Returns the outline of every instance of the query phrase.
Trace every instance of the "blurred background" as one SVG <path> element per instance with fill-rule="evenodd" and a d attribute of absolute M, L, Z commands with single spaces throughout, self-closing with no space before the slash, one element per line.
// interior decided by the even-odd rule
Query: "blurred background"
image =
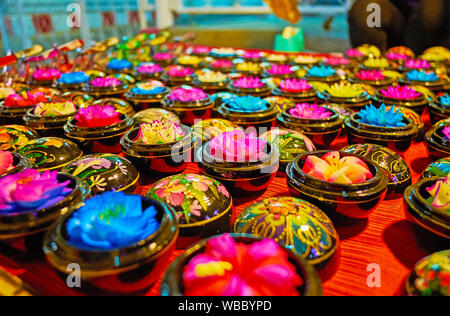
<path fill-rule="evenodd" d="M 170 28 L 174 35 L 181 35 L 191 31 L 197 35 L 192 41 L 197 44 L 216 46 L 229 46 L 247 48 L 273 49 L 274 39 L 289 24 L 273 15 L 263 0 L 0 0 L 1 19 L 0 26 L 2 41 L 0 50 L 4 56 L 6 50 L 16 51 L 29 47 L 34 43 L 39 43 L 48 49 L 54 43 L 64 43 L 76 38 L 82 38 L 86 41 L 98 41 L 114 36 L 122 37 L 134 35 L 144 28 Z M 298 25 L 302 27 L 305 35 L 305 50 L 324 52 L 342 51 L 350 47 L 346 15 L 352 0 L 306 0 L 298 2 L 304 17 Z"/>

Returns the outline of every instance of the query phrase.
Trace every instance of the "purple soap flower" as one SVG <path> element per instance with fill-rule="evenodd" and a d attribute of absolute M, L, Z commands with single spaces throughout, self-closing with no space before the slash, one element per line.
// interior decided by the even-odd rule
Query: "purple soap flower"
<path fill-rule="evenodd" d="M 153 63 L 142 63 L 137 69 L 137 70 L 139 73 L 150 74 L 158 73 L 163 71 L 163 68 L 157 64 Z"/>
<path fill-rule="evenodd" d="M 415 60 L 413 59 L 411 59 L 407 61 L 406 60 L 405 65 L 406 67 L 412 69 L 427 69 L 431 67 L 430 63 L 428 61 L 419 59 Z"/>
<path fill-rule="evenodd" d="M 41 174 L 37 171 L 33 169 L 27 169 L 19 173 L 6 176 L 0 179 L 0 213 L 7 214 L 18 213 L 41 210 L 54 205 L 64 200 L 67 195 L 72 192 L 72 188 L 68 188 L 70 181 L 61 182 L 57 179 L 58 171 L 47 171 Z"/>
<path fill-rule="evenodd" d="M 188 67 L 178 66 L 172 66 L 168 68 L 167 73 L 172 77 L 186 77 L 190 76 L 194 74 L 194 70 L 193 70 Z"/>

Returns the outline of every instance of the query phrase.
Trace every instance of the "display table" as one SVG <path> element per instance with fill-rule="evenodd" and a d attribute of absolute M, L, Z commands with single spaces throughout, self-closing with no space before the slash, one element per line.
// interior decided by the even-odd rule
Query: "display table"
<path fill-rule="evenodd" d="M 434 252 L 448 248 L 448 241 L 435 236 L 416 225 L 407 221 L 404 211 L 403 199 L 385 200 L 367 220 L 354 223 L 334 223 L 340 237 L 341 256 L 339 269 L 335 275 L 323 284 L 324 294 L 329 296 L 338 295 L 394 295 L 403 294 L 404 280 L 417 261 Z M 17 256 L 5 246 L 0 245 L 0 266 L 7 271 L 17 276 L 30 285 L 40 295 L 77 295 L 82 294 L 66 287 L 65 283 L 46 262 L 43 258 L 28 259 Z M 406 154 L 405 158 L 413 173 L 413 181 L 417 181 L 421 172 L 431 161 L 428 157 L 424 143 L 419 143 L 413 145 Z M 276 196 L 289 196 L 285 178 L 276 178 L 264 194 L 255 198 L 235 200 L 235 210 L 237 215 L 256 200 Z M 373 270 L 367 271 L 367 267 L 374 263 L 379 264 L 381 271 L 381 288 L 370 288 L 367 284 L 367 279 Z M 159 295 L 159 285 L 157 283 L 146 295 Z M 198 169 L 195 164 L 190 164 L 185 173 L 198 173 Z M 340 149 L 345 142 L 341 139 L 332 146 Z M 140 191 L 146 191 L 143 186 Z"/>

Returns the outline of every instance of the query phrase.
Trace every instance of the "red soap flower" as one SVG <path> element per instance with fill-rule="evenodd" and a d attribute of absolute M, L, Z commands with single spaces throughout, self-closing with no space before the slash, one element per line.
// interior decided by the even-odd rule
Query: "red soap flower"
<path fill-rule="evenodd" d="M 120 117 L 121 113 L 116 111 L 116 109 L 112 106 L 107 105 L 103 106 L 97 105 L 84 108 L 80 109 L 75 118 L 77 126 L 89 128 L 102 127 L 113 125 L 121 122 Z"/>

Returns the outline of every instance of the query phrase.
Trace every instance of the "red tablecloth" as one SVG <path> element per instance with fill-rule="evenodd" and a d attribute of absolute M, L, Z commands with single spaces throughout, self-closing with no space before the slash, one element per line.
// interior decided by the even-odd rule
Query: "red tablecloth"
<path fill-rule="evenodd" d="M 403 198 L 383 201 L 368 220 L 362 221 L 349 225 L 336 227 L 340 237 L 341 256 L 339 269 L 334 276 L 323 284 L 324 294 L 329 296 L 338 295 L 394 295 L 403 294 L 404 282 L 409 272 L 420 259 L 434 252 L 449 248 L 449 242 L 428 232 L 416 225 L 407 221 L 404 211 Z M 67 288 L 64 282 L 59 278 L 51 267 L 42 259 L 25 259 L 15 256 L 4 246 L 0 246 L 0 267 L 19 277 L 36 290 L 41 295 L 77 295 L 82 293 Z M 424 143 L 418 143 L 413 145 L 405 155 L 405 159 L 413 171 L 413 181 L 417 181 L 423 169 L 432 162 L 427 153 Z M 276 196 L 289 196 L 285 178 L 276 178 L 264 194 L 249 200 L 235 200 L 236 216 L 256 200 Z M 372 271 L 368 272 L 367 266 L 374 263 L 381 267 L 381 288 L 370 288 L 367 284 L 367 279 Z M 185 172 L 190 173 L 199 173 L 195 164 L 191 164 Z M 159 291 L 158 283 L 146 294 L 151 295 L 158 295 Z M 345 146 L 345 141 L 340 141 L 332 146 L 338 148 Z M 180 253 L 173 254 L 173 259 Z"/>

